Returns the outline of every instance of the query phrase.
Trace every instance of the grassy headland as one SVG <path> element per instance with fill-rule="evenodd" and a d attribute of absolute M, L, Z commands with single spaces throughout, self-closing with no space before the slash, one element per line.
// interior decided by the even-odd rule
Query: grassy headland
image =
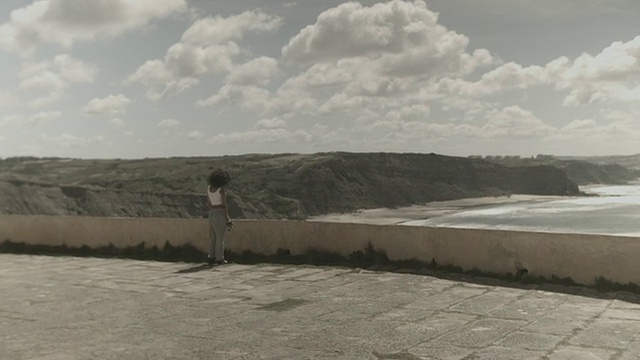
<path fill-rule="evenodd" d="M 247 155 L 215 157 L 163 158 L 132 160 L 91 160 L 48 158 L 9 158 L 0 161 L 0 214 L 39 214 L 166 217 L 201 217 L 207 210 L 204 194 L 208 172 L 218 167 L 227 169 L 233 178 L 229 199 L 232 215 L 236 218 L 274 218 L 305 219 L 309 216 L 352 211 L 356 209 L 406 206 L 438 201 L 475 197 L 517 194 L 550 195 L 579 195 L 578 183 L 556 164 L 537 164 L 507 165 L 481 159 L 454 157 L 433 154 L 355 153 L 336 152 L 312 154 Z M 619 172 L 609 175 L 623 182 Z"/>

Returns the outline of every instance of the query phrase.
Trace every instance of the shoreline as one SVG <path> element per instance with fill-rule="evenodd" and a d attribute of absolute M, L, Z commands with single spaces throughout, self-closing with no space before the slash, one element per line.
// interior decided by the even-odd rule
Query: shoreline
<path fill-rule="evenodd" d="M 485 207 L 490 207 L 499 205 L 529 202 L 542 202 L 572 198 L 577 198 L 573 196 L 539 195 L 513 194 L 509 196 L 493 197 L 466 198 L 454 200 L 442 201 L 436 201 L 421 205 L 414 205 L 406 207 L 392 208 L 385 208 L 363 209 L 348 213 L 336 213 L 310 217 L 305 221 L 322 222 L 351 223 L 383 225 L 397 225 L 409 221 L 422 220 L 451 214 L 471 209 Z"/>

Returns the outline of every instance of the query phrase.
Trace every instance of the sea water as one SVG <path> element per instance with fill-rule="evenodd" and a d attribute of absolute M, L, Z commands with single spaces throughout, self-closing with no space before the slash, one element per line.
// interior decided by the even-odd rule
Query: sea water
<path fill-rule="evenodd" d="M 600 234 L 635 236 L 640 236 L 640 182 L 632 185 L 608 186 L 589 186 L 581 190 L 594 196 L 574 197 L 559 200 L 535 201 L 529 201 L 499 205 L 494 205 L 466 210 L 455 213 L 427 219 L 406 222 L 402 225 L 442 227 L 493 229 L 552 232 Z"/>

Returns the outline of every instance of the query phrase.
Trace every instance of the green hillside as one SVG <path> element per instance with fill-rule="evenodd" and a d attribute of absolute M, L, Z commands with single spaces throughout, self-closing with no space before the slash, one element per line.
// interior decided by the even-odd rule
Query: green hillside
<path fill-rule="evenodd" d="M 580 194 L 578 187 L 562 170 L 546 165 L 517 167 L 500 165 L 482 160 L 428 154 L 366 153 L 321 153 L 308 155 L 294 154 L 225 156 L 221 157 L 165 158 L 133 160 L 96 160 L 13 158 L 0 160 L 0 197 L 3 213 L 73 214 L 104 216 L 144 216 L 199 217 L 206 212 L 205 190 L 207 173 L 218 167 L 226 168 L 232 175 L 229 200 L 233 217 L 245 218 L 291 218 L 302 219 L 312 215 L 350 211 L 362 208 L 393 207 L 469 197 L 496 196 L 517 193 L 529 194 L 572 195 Z"/>

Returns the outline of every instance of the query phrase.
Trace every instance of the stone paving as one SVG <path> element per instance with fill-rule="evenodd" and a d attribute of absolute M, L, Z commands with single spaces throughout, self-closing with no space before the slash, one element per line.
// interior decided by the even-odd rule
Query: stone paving
<path fill-rule="evenodd" d="M 0 254 L 0 359 L 421 359 L 575 359 L 579 360 L 598 359 L 623 360 L 640 359 L 640 300 L 631 294 L 609 294 L 603 296 L 584 288 L 559 288 L 555 291 L 498 286 L 418 275 L 331 267 L 232 264 L 216 267 L 195 264 L 109 259 L 35 256 Z"/>

